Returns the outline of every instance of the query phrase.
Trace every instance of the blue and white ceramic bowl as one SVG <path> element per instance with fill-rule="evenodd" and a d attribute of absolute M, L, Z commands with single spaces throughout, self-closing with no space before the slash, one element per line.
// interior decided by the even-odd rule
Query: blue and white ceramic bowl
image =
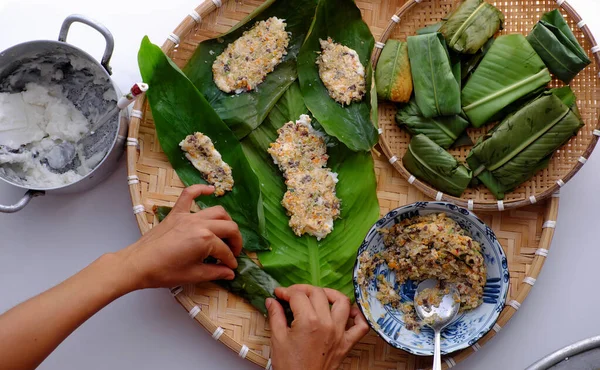
<path fill-rule="evenodd" d="M 506 257 L 493 231 L 473 213 L 465 209 L 449 203 L 439 202 L 418 202 L 395 209 L 390 212 L 370 229 L 358 252 L 358 258 L 364 253 L 374 254 L 381 251 L 385 248 L 382 235 L 377 230 L 391 227 L 402 220 L 420 215 L 444 212 L 470 233 L 473 238 L 481 244 L 487 271 L 487 282 L 484 289 L 483 304 L 473 310 L 460 313 L 456 320 L 442 332 L 441 353 L 446 354 L 471 346 L 492 328 L 504 306 L 509 286 L 509 274 Z M 356 301 L 371 326 L 386 342 L 395 347 L 409 352 L 413 354 L 426 356 L 433 355 L 433 331 L 425 326 L 419 335 L 405 328 L 402 312 L 380 302 L 376 297 L 377 285 L 374 278 L 366 287 L 358 287 L 357 274 L 361 266 L 357 257 L 353 275 Z M 376 275 L 382 275 L 392 284 L 401 295 L 403 301 L 413 301 L 417 284 L 409 281 L 400 286 L 395 282 L 394 273 L 389 271 L 387 265 L 381 264 L 376 271 Z"/>

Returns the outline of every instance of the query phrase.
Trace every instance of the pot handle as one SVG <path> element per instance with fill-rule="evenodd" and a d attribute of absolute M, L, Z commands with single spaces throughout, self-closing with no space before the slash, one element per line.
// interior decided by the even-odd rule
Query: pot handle
<path fill-rule="evenodd" d="M 106 46 L 100 63 L 110 75 L 112 72 L 109 62 L 112 56 L 114 48 L 114 39 L 110 31 L 103 25 L 88 17 L 78 14 L 74 14 L 69 16 L 64 20 L 59 33 L 58 41 L 66 42 L 69 29 L 72 23 L 79 22 L 88 25 L 96 30 L 105 38 Z"/>
<path fill-rule="evenodd" d="M 8 206 L 0 205 L 0 213 L 13 213 L 17 212 L 21 210 L 35 197 L 46 195 L 44 191 L 28 190 L 20 201 L 15 204 Z"/>

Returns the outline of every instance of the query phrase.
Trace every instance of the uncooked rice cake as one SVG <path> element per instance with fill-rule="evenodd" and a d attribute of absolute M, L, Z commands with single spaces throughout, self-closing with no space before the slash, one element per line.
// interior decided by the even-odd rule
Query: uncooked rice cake
<path fill-rule="evenodd" d="M 215 187 L 215 196 L 223 196 L 226 191 L 231 191 L 234 184 L 231 167 L 223 161 L 220 153 L 215 148 L 210 138 L 200 132 L 196 132 L 195 134 L 187 136 L 180 144 L 181 149 L 186 152 L 186 157 L 201 174 L 205 181 Z"/>
<path fill-rule="evenodd" d="M 228 93 L 234 92 L 239 93 L 255 89 L 265 78 L 283 59 L 287 52 L 290 35 L 285 29 L 287 24 L 281 19 L 273 17 L 258 22 L 235 41 L 227 46 L 223 53 L 218 56 L 212 66 L 214 81 L 219 89 Z"/>
<path fill-rule="evenodd" d="M 320 40 L 322 50 L 316 62 L 318 66 L 320 78 L 327 89 L 331 98 L 343 105 L 348 105 L 362 100 L 366 93 L 366 89 L 365 70 L 356 51 L 338 43 L 333 42 L 330 37 L 326 40 Z"/>
<path fill-rule="evenodd" d="M 328 157 L 326 151 L 326 144 L 321 134 L 312 128 L 310 117 L 302 114 L 297 122 L 288 122 L 277 131 L 279 135 L 276 141 L 270 145 L 268 152 L 283 173 L 286 180 L 287 190 L 282 201 L 282 204 L 290 217 L 289 225 L 297 236 L 301 236 L 306 233 L 315 236 L 320 240 L 332 232 L 334 220 L 338 218 L 340 213 L 340 202 L 336 195 L 335 188 L 337 181 L 337 174 L 326 168 Z"/>

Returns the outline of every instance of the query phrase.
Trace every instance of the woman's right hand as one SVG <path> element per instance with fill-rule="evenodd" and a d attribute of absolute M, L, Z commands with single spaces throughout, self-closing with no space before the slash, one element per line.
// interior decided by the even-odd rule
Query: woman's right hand
<path fill-rule="evenodd" d="M 204 185 L 194 185 L 185 189 L 170 213 L 165 219 L 133 244 L 117 253 L 128 272 L 129 290 L 146 288 L 171 287 L 182 284 L 234 278 L 234 270 L 237 266 L 236 256 L 241 252 L 243 242 L 238 226 L 222 207 L 218 206 L 205 209 L 196 213 L 189 213 L 195 198 L 212 194 L 215 187 Z M 210 256 L 220 260 L 220 264 L 206 264 L 202 262 Z"/>
<path fill-rule="evenodd" d="M 337 369 L 352 347 L 369 332 L 369 327 L 365 318 L 357 307 L 351 307 L 349 298 L 335 290 L 307 285 L 295 285 L 288 288 L 276 288 L 275 293 L 278 298 L 289 302 L 294 315 L 294 320 L 288 328 L 283 308 L 276 300 L 269 298 L 266 302 L 271 330 L 272 361 L 274 370 L 324 370 Z M 348 325 L 349 318 L 353 319 L 353 323 Z"/>

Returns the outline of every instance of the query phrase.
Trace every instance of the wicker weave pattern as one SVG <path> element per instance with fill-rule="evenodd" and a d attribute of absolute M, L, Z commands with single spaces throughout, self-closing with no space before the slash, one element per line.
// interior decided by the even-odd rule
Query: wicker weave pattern
<path fill-rule="evenodd" d="M 555 221 L 558 213 L 558 198 L 553 198 L 516 211 L 479 213 L 480 217 L 494 229 L 507 255 L 511 276 L 511 285 L 507 305 L 499 317 L 497 328 L 481 338 L 477 344 L 446 359 L 445 368 L 464 359 L 489 340 L 514 314 L 529 292 L 544 263 L 554 231 L 552 227 L 543 228 L 545 220 Z M 193 319 L 199 322 L 213 337 L 226 345 L 239 355 L 263 367 L 267 366 L 270 353 L 269 341 L 270 333 L 265 318 L 243 300 L 211 283 L 194 286 L 176 287 L 171 291 Z M 143 234 L 158 222 L 151 212 L 153 205 L 173 205 L 182 190 L 183 185 L 170 165 L 157 140 L 151 113 L 145 101 L 138 101 L 134 107 L 142 118 L 132 116 L 129 134 L 128 161 L 128 180 L 137 222 Z M 195 14 L 186 17 L 173 33 L 177 36 L 166 41 L 163 48 L 180 67 L 187 62 L 199 42 L 226 31 L 259 5 L 261 1 L 225 1 L 219 9 L 216 5 L 221 3 L 215 0 L 205 2 L 194 10 Z M 390 347 L 372 332 L 356 346 L 344 363 L 343 369 L 420 369 L 430 366 L 430 359 L 417 357 Z M 381 214 L 399 206 L 428 198 L 414 186 L 410 185 L 400 173 L 391 165 L 385 156 L 374 154 Z M 376 2 L 361 1 L 357 2 L 376 36 L 384 32 L 392 15 L 398 10 L 403 1 L 387 1 Z M 200 24 L 194 19 L 197 14 L 202 18 Z M 422 12 L 428 17 L 434 17 L 426 11 Z M 180 41 L 177 47 L 174 42 L 178 37 Z M 417 22 L 413 27 L 421 27 L 421 23 Z M 446 13 L 440 10 L 438 16 Z"/>

